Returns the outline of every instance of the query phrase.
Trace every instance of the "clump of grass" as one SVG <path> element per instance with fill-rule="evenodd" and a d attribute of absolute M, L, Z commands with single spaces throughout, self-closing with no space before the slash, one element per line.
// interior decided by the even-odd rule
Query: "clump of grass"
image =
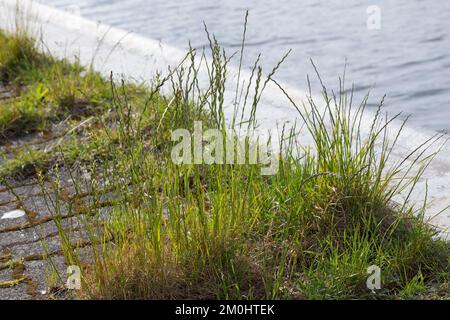
<path fill-rule="evenodd" d="M 101 115 L 108 110 L 112 101 L 109 81 L 105 79 L 91 69 L 83 67 L 77 62 L 71 63 L 66 60 L 57 60 L 43 53 L 38 48 L 37 42 L 26 32 L 20 31 L 12 35 L 7 35 L 0 31 L 0 80 L 11 92 L 20 94 L 20 98 L 6 100 L 0 110 L 0 137 L 8 139 L 16 138 L 30 133 L 46 131 L 50 126 L 68 118 L 81 121 L 88 117 Z M 134 92 L 138 92 L 137 86 L 130 84 L 129 89 Z"/>
<path fill-rule="evenodd" d="M 171 131 L 178 128 L 193 129 L 193 121 L 203 121 L 204 126 L 220 129 L 226 139 L 228 126 L 224 114 L 229 58 L 216 39 L 208 34 L 212 58 L 209 62 L 201 58 L 209 73 L 209 85 L 201 90 L 198 81 L 199 63 L 194 49 L 188 52 L 184 63 L 164 77 L 157 77 L 150 88 L 139 88 L 127 84 L 117 85 L 111 78 L 109 94 L 99 96 L 111 98 L 99 101 L 108 111 L 88 132 L 100 137 L 90 150 L 101 150 L 102 158 L 89 157 L 77 168 L 88 172 L 89 177 L 71 176 L 77 199 L 89 193 L 91 206 L 69 205 L 67 215 L 77 217 L 90 243 L 91 261 L 84 263 L 74 231 L 57 224 L 66 262 L 83 267 L 83 287 L 79 297 L 125 299 L 201 298 L 238 299 L 295 299 L 388 298 L 419 297 L 436 285 L 448 284 L 448 243 L 436 237 L 437 232 L 424 221 L 426 207 L 416 208 L 407 201 L 399 204 L 393 201 L 394 196 L 413 188 L 435 154 L 429 147 L 442 139 L 439 135 L 425 142 L 399 162 L 391 164 L 390 159 L 402 130 L 392 135 L 389 131 L 393 119 L 381 116 L 382 101 L 367 134 L 361 131 L 367 96 L 358 107 L 352 106 L 353 93 L 346 90 L 344 80 L 340 81 L 337 93 L 328 91 L 320 79 L 323 101 L 317 101 L 309 91 L 305 104 L 294 100 L 279 86 L 304 122 L 313 143 L 310 149 L 296 142 L 295 129 L 284 131 L 280 140 L 279 171 L 271 176 L 262 176 L 258 165 L 200 164 L 175 164 L 171 158 Z M 238 83 L 236 88 L 235 111 L 232 124 L 253 130 L 258 103 L 268 83 L 278 84 L 274 78 L 279 63 L 264 77 L 257 60 L 248 84 Z M 75 101 L 78 94 L 86 92 L 81 74 L 52 73 L 58 78 L 53 84 L 69 83 L 69 90 L 63 95 Z M 378 265 L 382 271 L 382 289 L 375 295 L 365 287 L 366 271 L 369 265 Z M 44 191 L 47 195 L 55 191 L 56 201 L 48 201 L 50 210 L 58 214 L 65 197 L 58 188 Z M 114 199 L 105 215 L 102 200 L 109 193 Z M 65 154 L 73 154 L 72 159 L 83 155 L 67 145 Z M 93 79 L 103 93 L 106 80 Z M 169 83 L 173 92 L 164 95 L 161 88 Z M 250 108 L 249 116 L 244 118 L 245 108 Z"/>
<path fill-rule="evenodd" d="M 148 137 L 130 120 L 146 116 L 138 109 L 128 110 L 125 96 L 115 95 L 119 146 L 110 160 L 96 165 L 109 183 L 108 188 L 119 201 L 110 211 L 108 220 L 98 229 L 100 214 L 95 210 L 83 220 L 93 242 L 102 246 L 93 248 L 95 263 L 85 268 L 82 296 L 92 298 L 137 299 L 172 298 L 267 299 L 290 298 L 368 298 L 375 297 L 365 286 L 367 267 L 376 263 L 383 271 L 383 289 L 377 295 L 386 298 L 401 297 L 410 292 L 419 278 L 430 287 L 435 281 L 446 282 L 439 275 L 448 269 L 448 243 L 434 238 L 436 232 L 424 222 L 422 209 L 417 210 L 407 204 L 395 205 L 391 198 L 400 191 L 412 187 L 434 154 L 424 156 L 429 144 L 421 145 L 409 158 L 417 156 L 408 169 L 403 166 L 406 160 L 395 166 L 387 165 L 398 136 L 390 140 L 387 132 L 391 119 L 382 118 L 378 111 L 367 137 L 359 130 L 366 100 L 353 112 L 347 102 L 352 100 L 342 84 L 337 96 L 330 96 L 324 87 L 324 110 L 320 109 L 310 93 L 306 105 L 300 107 L 292 100 L 314 141 L 313 149 L 296 154 L 293 140 L 283 147 L 278 174 L 268 177 L 261 176 L 256 165 L 175 165 L 167 154 L 172 144 L 165 132 L 182 126 L 190 128 L 195 115 L 210 116 L 205 122 L 214 128 L 224 129 L 223 102 L 221 95 L 225 90 L 226 60 L 217 43 L 212 43 L 214 55 L 210 66 L 210 87 L 197 97 L 188 88 L 195 88 L 195 80 L 184 85 L 182 74 L 195 74 L 195 64 L 171 76 L 175 85 L 171 102 L 161 114 L 160 102 L 153 101 L 146 106 L 150 113 L 158 115 L 154 121 L 146 121 L 148 131 L 158 133 Z M 70 242 L 66 241 L 64 250 L 71 263 L 80 263 Z M 265 81 L 258 71 L 253 99 L 257 102 Z M 404 171 L 410 172 L 414 166 L 418 168 L 413 178 L 400 175 Z M 95 183 L 90 189 L 93 197 L 101 197 Z M 70 238 L 66 230 L 60 230 L 63 239 Z M 113 86 L 113 93 L 122 92 Z M 244 123 L 254 122 L 253 116 Z"/>
<path fill-rule="evenodd" d="M 31 150 L 26 151 L 28 152 L 22 152 L 13 158 L 7 160 L 1 165 L 0 170 L 0 179 L 9 178 L 9 179 L 13 178 L 17 179 L 24 178 L 35 175 L 39 169 L 40 171 L 46 162 L 47 164 L 47 155 L 42 152 Z"/>
<path fill-rule="evenodd" d="M 58 117 L 64 117 L 71 116 L 76 119 L 81 119 L 85 117 L 99 114 L 107 110 L 105 108 L 111 101 L 111 93 L 109 81 L 106 80 L 90 68 L 83 67 L 77 63 L 71 63 L 63 60 L 46 71 L 45 82 L 51 93 L 51 100 L 57 107 Z"/>
<path fill-rule="evenodd" d="M 38 174 L 45 174 L 51 169 L 57 165 L 63 165 L 68 166 L 74 163 L 83 164 L 87 164 L 93 161 L 101 161 L 110 157 L 112 149 L 117 142 L 114 134 L 106 136 L 107 133 L 101 130 L 92 129 L 88 132 L 78 133 L 73 129 L 80 125 L 77 123 L 75 127 L 69 130 L 58 138 L 43 144 L 39 147 L 31 145 L 20 146 L 12 151 L 14 152 L 0 164 L 0 179 L 14 180 L 18 181 L 32 177 L 36 178 Z M 95 121 L 91 121 L 94 128 L 97 125 Z M 114 144 L 109 147 L 109 143 Z M 84 123 L 88 123 L 87 119 Z M 84 128 L 83 131 L 88 131 Z"/>
<path fill-rule="evenodd" d="M 11 98 L 0 101 L 0 145 L 8 144 L 10 140 L 18 140 L 30 134 L 44 137 L 50 142 L 41 144 L 39 149 L 24 147 L 15 152 L 15 157 L 8 156 L 0 166 L 0 177 L 19 179 L 34 177 L 41 169 L 45 172 L 63 159 L 66 164 L 82 159 L 92 159 L 103 156 L 102 149 L 103 132 L 93 129 L 96 123 L 103 121 L 111 121 L 109 112 L 112 101 L 111 83 L 89 68 L 83 67 L 77 62 L 71 63 L 66 60 L 57 60 L 39 50 L 37 42 L 23 29 L 19 28 L 15 34 L 0 33 L 0 81 L 12 93 Z M 126 84 L 129 95 L 129 103 L 138 103 L 144 99 L 142 85 Z M 66 132 L 63 143 L 57 143 L 63 130 Z M 74 134 L 77 139 L 66 139 Z M 83 130 L 90 122 L 89 130 Z"/>
<path fill-rule="evenodd" d="M 39 74 L 39 70 L 45 66 L 52 63 L 53 59 L 39 52 L 35 40 L 29 36 L 27 32 L 19 31 L 13 35 L 7 35 L 0 31 L 0 80 L 5 83 L 10 82 L 18 83 L 29 82 L 33 82 Z"/>
<path fill-rule="evenodd" d="M 0 136 L 7 139 L 21 136 L 41 130 L 45 130 L 47 109 L 46 102 L 46 96 L 48 91 L 40 84 L 35 87 L 31 87 L 26 93 L 22 94 L 21 99 L 6 102 L 5 108 L 0 108 Z"/>

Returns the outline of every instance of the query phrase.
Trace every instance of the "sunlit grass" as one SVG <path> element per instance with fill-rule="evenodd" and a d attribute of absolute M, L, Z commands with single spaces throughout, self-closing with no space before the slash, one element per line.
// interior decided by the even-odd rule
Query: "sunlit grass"
<path fill-rule="evenodd" d="M 442 140 L 440 135 L 426 141 L 404 159 L 393 164 L 389 161 L 400 133 L 389 132 L 392 119 L 381 115 L 382 101 L 367 134 L 361 130 L 367 99 L 353 107 L 349 104 L 354 98 L 342 79 L 336 94 L 323 87 L 322 101 L 317 101 L 309 91 L 304 102 L 294 100 L 280 87 L 297 111 L 313 141 L 311 150 L 298 143 L 294 129 L 285 131 L 279 143 L 283 152 L 278 154 L 279 166 L 277 174 L 263 177 L 260 165 L 196 164 L 176 165 L 171 158 L 171 131 L 180 128 L 192 130 L 194 121 L 203 121 L 204 127 L 220 129 L 225 136 L 228 126 L 224 114 L 228 58 L 218 42 L 208 34 L 212 58 L 201 62 L 208 65 L 209 85 L 201 90 L 198 83 L 198 58 L 195 49 L 188 52 L 184 63 L 164 77 L 156 77 L 151 86 L 137 86 L 103 78 L 93 71 L 65 61 L 56 61 L 35 51 L 31 45 L 23 52 L 14 45 L 0 46 L 0 68 L 3 79 L 11 84 L 25 83 L 26 90 L 8 111 L 0 107 L 0 133 L 13 137 L 23 134 L 27 127 L 39 132 L 48 121 L 60 121 L 67 117 L 75 118 L 74 127 L 80 126 L 80 135 L 70 131 L 71 137 L 46 154 L 36 153 L 40 169 L 57 157 L 56 177 L 46 176 L 46 171 L 34 170 L 41 181 L 58 178 L 57 170 L 71 170 L 76 200 L 90 194 L 89 206 L 70 203 L 64 215 L 77 216 L 91 245 L 91 262 L 83 263 L 74 230 L 63 226 L 62 202 L 67 198 L 55 183 L 55 190 L 43 189 L 48 198 L 55 191 L 57 201 L 49 202 L 49 208 L 55 215 L 66 263 L 83 266 L 83 287 L 78 296 L 85 298 L 142 299 L 187 298 L 258 299 L 418 298 L 427 295 L 431 288 L 448 288 L 449 247 L 447 242 L 436 237 L 437 232 L 423 221 L 426 208 L 393 201 L 394 196 L 413 187 L 435 154 L 429 146 Z M 238 84 L 235 111 L 232 123 L 250 128 L 254 125 L 258 103 L 267 82 L 278 84 L 274 78 L 278 65 L 265 77 L 257 61 L 252 71 L 252 83 Z M 376 264 L 382 269 L 382 288 L 376 295 L 366 288 L 366 268 Z M 20 172 L 20 166 L 34 158 L 21 155 L 7 163 L 0 172 Z M 103 204 L 105 194 L 111 195 L 106 216 Z M 173 90 L 169 93 L 162 94 L 162 87 L 169 85 Z M 81 177 L 75 173 L 81 168 L 89 175 Z M 248 118 L 243 118 L 244 108 L 251 110 Z"/>

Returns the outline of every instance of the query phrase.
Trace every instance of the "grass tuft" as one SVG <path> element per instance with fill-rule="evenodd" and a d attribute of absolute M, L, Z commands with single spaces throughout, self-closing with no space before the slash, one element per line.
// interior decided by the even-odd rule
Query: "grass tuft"
<path fill-rule="evenodd" d="M 44 170 L 36 170 L 41 181 L 54 180 L 52 186 L 41 184 L 50 211 L 55 213 L 61 247 L 67 263 L 81 266 L 83 272 L 81 298 L 140 299 L 210 298 L 227 299 L 281 299 L 424 298 L 435 289 L 448 287 L 449 246 L 424 219 L 426 207 L 416 208 L 406 199 L 402 204 L 393 201 L 399 193 L 409 194 L 436 154 L 430 146 L 441 143 L 443 136 L 436 136 L 420 145 L 397 163 L 390 158 L 402 129 L 392 135 L 391 126 L 396 117 L 382 116 L 382 100 L 368 132 L 362 131 L 367 97 L 356 107 L 352 105 L 353 92 L 346 90 L 344 78 L 340 80 L 337 91 L 328 91 L 317 72 L 317 80 L 322 86 L 320 102 L 310 91 L 304 101 L 294 101 L 275 79 L 276 72 L 287 55 L 265 76 L 258 59 L 255 63 L 248 84 L 241 77 L 236 87 L 233 123 L 235 131 L 255 129 L 257 106 L 268 83 L 278 85 L 297 112 L 314 144 L 310 148 L 297 143 L 295 128 L 283 130 L 280 145 L 278 173 L 270 176 L 261 176 L 261 166 L 253 164 L 175 164 L 171 158 L 172 147 L 171 132 L 179 127 L 193 131 L 194 121 L 202 121 L 204 127 L 221 130 L 226 140 L 229 127 L 224 115 L 229 56 L 207 29 L 211 59 L 198 58 L 196 50 L 189 50 L 183 63 L 163 76 L 156 76 L 151 86 L 140 86 L 103 78 L 92 70 L 86 70 L 78 65 L 41 56 L 31 45 L 23 52 L 16 50 L 19 39 L 0 47 L 2 79 L 13 83 L 26 82 L 26 89 L 9 111 L 0 108 L 0 133 L 9 137 L 50 127 L 46 122 L 57 122 L 70 117 L 71 125 L 55 146 L 44 151 L 33 151 L 41 161 L 39 167 L 58 159 L 56 168 L 49 174 Z M 375 264 L 382 269 L 382 289 L 375 294 L 366 288 L 367 268 Z M 3 165 L 0 176 L 25 170 L 29 162 L 38 163 L 20 154 Z M 71 198 L 62 190 L 59 170 L 70 173 Z M 200 63 L 208 70 L 209 82 L 206 88 L 200 88 L 198 78 Z M 77 217 L 79 229 L 68 228 L 64 221 L 64 216 Z M 91 258 L 86 262 L 80 251 L 87 247 Z M 87 241 L 79 242 L 80 228 Z M 170 93 L 162 93 L 163 86 L 172 88 Z M 245 30 L 241 58 L 245 41 Z"/>

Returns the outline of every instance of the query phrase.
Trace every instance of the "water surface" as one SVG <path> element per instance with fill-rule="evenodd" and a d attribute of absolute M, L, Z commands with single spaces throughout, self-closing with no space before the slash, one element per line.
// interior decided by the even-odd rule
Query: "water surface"
<path fill-rule="evenodd" d="M 163 0 L 39 0 L 61 9 L 67 9 L 74 5 L 79 6 L 81 15 L 185 49 L 189 40 L 194 47 L 201 48 L 207 44 L 203 23 L 204 21 L 230 53 L 239 50 L 242 36 L 243 20 L 246 10 L 250 11 L 247 39 L 245 65 L 249 67 L 258 54 L 262 53 L 263 65 L 267 72 L 290 48 L 293 52 L 278 73 L 278 79 L 287 84 L 302 89 L 306 88 L 306 74 L 314 74 L 309 59 L 313 59 L 326 83 L 334 88 L 347 60 L 347 80 L 355 83 L 357 92 L 361 95 L 370 89 L 372 107 L 386 94 L 386 107 L 392 114 L 402 111 L 406 114 L 412 114 L 411 124 L 435 130 L 450 130 L 450 0 L 425 1 L 421 0 L 381 0 L 377 1 L 349 0 L 344 1 L 336 0 L 284 0 L 280 1 L 256 0 L 230 0 L 222 1 L 188 0 L 167 1 Z M 368 30 L 366 23 L 369 16 L 366 10 L 371 5 L 377 5 L 381 10 L 381 28 L 377 30 Z"/>

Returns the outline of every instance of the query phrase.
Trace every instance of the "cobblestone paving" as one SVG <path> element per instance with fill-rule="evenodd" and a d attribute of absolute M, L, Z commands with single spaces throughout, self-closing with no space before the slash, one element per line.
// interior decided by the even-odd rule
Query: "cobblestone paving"
<path fill-rule="evenodd" d="M 57 269 L 59 275 L 66 275 L 67 266 L 62 255 L 58 234 L 58 229 L 55 222 L 56 213 L 51 201 L 55 196 L 55 184 L 50 181 L 41 184 L 32 174 L 15 177 L 6 184 L 0 184 L 0 299 L 37 299 L 66 298 L 68 293 L 62 286 L 63 280 L 54 279 L 59 284 L 49 288 L 56 273 L 49 271 L 51 266 Z M 85 259 L 89 259 L 90 248 L 86 236 L 77 230 L 79 219 L 68 213 L 67 208 L 69 202 L 74 200 L 75 194 L 68 171 L 63 168 L 58 173 L 60 184 L 59 189 L 64 191 L 67 196 L 67 202 L 61 204 L 61 208 L 58 212 L 63 226 L 69 226 L 75 230 L 73 239 L 84 252 Z M 57 126 L 50 134 L 44 135 L 31 134 L 11 141 L 0 141 L 0 164 L 9 158 L 13 157 L 16 150 L 22 147 L 40 149 L 45 148 L 60 138 Z M 7 107 L 10 100 L 15 98 L 14 91 L 5 87 L 0 84 L 0 107 Z M 80 201 L 88 201 L 89 195 L 85 193 Z M 9 215 L 13 211 L 17 214 Z"/>
<path fill-rule="evenodd" d="M 11 191 L 4 186 L 0 186 L 0 299 L 37 299 L 57 297 L 48 287 L 50 266 L 55 265 L 60 275 L 64 275 L 67 267 L 64 261 L 59 241 L 57 224 L 55 223 L 56 215 L 48 201 L 53 195 L 43 193 L 42 190 L 51 190 L 53 186 L 42 186 L 33 179 L 29 179 L 13 186 Z M 61 204 L 64 211 L 60 211 L 62 227 L 71 227 L 74 232 L 73 241 L 77 241 L 80 247 L 88 244 L 87 237 L 78 230 L 79 224 L 79 219 L 68 214 L 64 209 L 65 204 Z M 6 213 L 17 209 L 23 210 L 24 216 L 10 218 L 2 218 Z M 62 180 L 61 188 L 71 191 L 68 180 Z"/>

